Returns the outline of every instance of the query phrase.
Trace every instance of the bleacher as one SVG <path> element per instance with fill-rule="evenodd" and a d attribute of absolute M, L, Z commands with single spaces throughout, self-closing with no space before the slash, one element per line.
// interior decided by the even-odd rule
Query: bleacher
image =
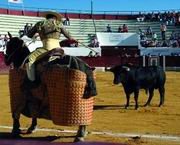
<path fill-rule="evenodd" d="M 138 33 L 138 29 L 141 28 L 142 30 L 146 30 L 148 26 L 151 26 L 152 30 L 157 33 L 159 39 L 161 39 L 160 27 L 160 23 L 158 22 L 138 22 L 135 20 L 94 20 L 94 23 L 92 19 L 74 19 L 70 18 L 70 21 L 71 25 L 69 26 L 65 26 L 66 28 L 74 38 L 87 45 L 90 43 L 91 36 L 95 34 L 95 29 L 97 33 L 98 32 L 105 32 L 107 24 L 110 24 L 111 27 L 113 32 L 117 32 L 119 26 L 123 26 L 121 25 L 125 24 L 128 26 L 129 32 L 136 33 Z M 0 25 L 0 34 L 2 35 L 7 34 L 8 30 L 14 36 L 19 36 L 18 31 L 24 29 L 24 24 L 29 23 L 35 24 L 37 21 L 45 19 L 41 17 L 27 16 L 8 15 L 0 14 L 0 20 L 1 18 Z M 174 26 L 167 26 L 167 30 L 166 34 L 168 39 L 170 35 L 173 30 L 179 29 Z M 60 38 L 64 40 L 64 37 Z"/>
<path fill-rule="evenodd" d="M 86 45 L 90 44 L 92 36 L 93 36 L 98 32 L 106 32 L 106 28 L 109 23 L 113 32 L 117 34 L 119 26 L 123 26 L 125 23 L 128 27 L 128 32 L 133 33 L 139 33 L 139 29 L 146 31 L 149 25 L 152 29 L 156 33 L 159 40 L 161 40 L 160 22 L 138 22 L 135 17 L 129 16 L 124 17 L 124 19 L 116 16 L 110 15 L 112 16 L 106 16 L 107 18 L 101 16 L 101 18 L 97 18 L 99 15 L 94 18 L 96 19 L 89 19 L 92 17 L 85 15 L 80 17 L 77 13 L 75 18 L 71 13 L 70 22 L 70 26 L 64 26 L 70 33 L 73 37 L 81 42 L 80 47 L 82 45 Z M 101 47 L 101 57 L 91 57 L 87 56 L 80 57 L 91 66 L 96 67 L 108 67 L 112 66 L 116 64 L 120 64 L 129 63 L 142 65 L 143 60 L 142 56 L 136 57 L 135 53 L 139 56 L 141 49 L 136 48 L 126 49 L 126 51 L 122 50 L 125 48 L 111 49 L 110 51 Z M 19 11 L 18 10 L 18 14 L 13 15 L 8 13 L 7 10 L 2 10 L 0 16 L 0 35 L 5 35 L 8 31 L 14 36 L 19 36 L 19 30 L 23 30 L 26 23 L 30 23 L 34 24 L 39 21 L 45 19 L 37 12 L 30 12 L 26 16 Z M 171 67 L 174 66 L 180 66 L 179 62 L 179 56 L 167 56 L 167 60 L 166 64 Z M 180 31 L 180 27 L 173 26 L 167 26 L 166 39 L 168 39 L 173 31 Z M 7 72 L 7 68 L 4 63 L 0 65 L 0 72 Z M 3 63 L 4 57 L 3 52 L 1 52 L 0 58 Z M 162 63 L 163 56 L 159 56 L 160 63 Z M 144 60 L 147 65 L 149 60 L 147 55 L 147 59 Z M 126 54 L 131 56 L 130 57 L 126 57 L 125 53 Z M 59 39 L 62 40 L 66 38 L 62 37 Z M 14 13 L 17 13 L 15 10 Z"/>

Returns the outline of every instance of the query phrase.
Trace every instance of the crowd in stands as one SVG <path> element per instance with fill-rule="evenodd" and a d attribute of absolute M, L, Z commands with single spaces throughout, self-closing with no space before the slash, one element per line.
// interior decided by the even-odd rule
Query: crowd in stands
<path fill-rule="evenodd" d="M 141 22 L 148 21 L 146 22 L 152 21 L 150 22 L 156 21 L 160 21 L 158 22 L 165 23 L 167 25 L 180 25 L 180 12 L 170 11 L 172 12 L 168 11 L 169 12 L 164 11 L 166 12 L 161 13 L 163 12 L 153 13 L 155 12 L 144 14 L 146 13 L 143 13 L 139 12 L 139 14 L 137 18 L 137 21 Z"/>
<path fill-rule="evenodd" d="M 160 30 L 159 30 L 161 33 L 161 39 L 158 40 L 157 33 L 152 30 L 151 26 L 148 26 L 146 30 L 142 30 L 140 27 L 139 29 L 140 43 L 142 47 L 180 47 L 180 32 L 172 32 L 172 36 L 170 38 L 166 38 L 166 35 L 167 27 L 166 23 L 160 23 Z M 125 24 L 122 25 L 124 26 L 119 26 L 117 32 L 120 33 L 127 33 L 128 31 L 128 26 Z M 89 46 L 92 47 L 97 47 L 98 45 L 98 41 L 96 37 L 95 41 L 93 38 Z M 112 32 L 112 30 L 110 24 L 107 24 L 106 28 L 106 32 Z"/>
<path fill-rule="evenodd" d="M 124 26 L 119 26 L 117 32 L 120 33 L 127 33 L 128 31 L 128 26 L 125 24 L 122 25 Z M 112 30 L 110 24 L 107 24 L 106 28 L 106 32 L 112 32 Z"/>
<path fill-rule="evenodd" d="M 120 26 L 119 25 L 118 32 L 121 33 L 127 33 L 128 31 L 128 26 L 125 24 L 124 23 L 122 27 Z"/>
<path fill-rule="evenodd" d="M 161 12 L 156 13 L 154 12 L 145 14 L 140 12 L 137 18 L 137 21 L 144 21 L 148 22 L 153 21 L 159 21 L 160 23 L 161 40 L 158 40 L 157 35 L 152 29 L 151 26 L 148 26 L 146 30 L 139 29 L 140 42 L 141 46 L 146 47 L 179 47 L 180 45 L 179 33 L 173 32 L 171 38 L 167 39 L 166 37 L 167 25 L 180 25 L 180 12 L 172 12 L 168 11 L 168 12 L 161 13 Z M 30 23 L 26 23 L 26 26 L 25 24 L 24 29 L 19 31 L 19 36 L 22 37 L 22 36 L 27 34 L 27 32 L 31 29 L 33 25 Z M 87 46 L 92 47 L 99 47 L 99 43 L 96 36 L 93 36 L 91 39 L 90 44 Z M 128 33 L 128 28 L 127 24 L 123 24 L 122 26 L 119 26 L 116 32 L 121 33 Z M 63 25 L 70 25 L 70 20 L 68 16 L 66 16 L 63 21 Z M 107 24 L 106 28 L 106 32 L 113 32 L 110 24 Z"/>
<path fill-rule="evenodd" d="M 146 31 L 144 31 L 141 29 L 139 29 L 140 42 L 141 46 L 146 47 L 168 47 L 179 48 L 180 46 L 180 32 L 177 32 L 173 31 L 170 37 L 170 38 L 167 39 L 166 36 L 166 29 L 167 31 L 166 25 L 162 24 L 160 27 L 161 32 L 161 36 L 162 36 L 161 40 L 158 41 L 157 36 L 158 35 L 154 32 L 153 31 L 151 27 L 149 26 Z"/>

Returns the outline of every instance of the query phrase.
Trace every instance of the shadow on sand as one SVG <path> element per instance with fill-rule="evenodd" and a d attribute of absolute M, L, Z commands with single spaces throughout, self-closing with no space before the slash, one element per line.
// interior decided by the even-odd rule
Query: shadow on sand
<path fill-rule="evenodd" d="M 61 138 L 61 136 L 51 136 L 37 137 L 29 137 L 18 135 L 20 136 L 13 136 L 12 133 L 8 132 L 0 132 L 0 140 L 3 139 L 11 139 L 22 140 L 20 139 L 27 140 L 25 139 L 30 140 L 36 140 L 40 141 L 38 140 L 49 141 L 53 141 L 57 139 Z M 66 138 L 71 137 L 75 137 L 73 136 L 66 136 Z"/>
<path fill-rule="evenodd" d="M 4 132 L 0 132 L 0 145 L 124 145 L 126 144 L 117 143 L 119 144 L 115 143 L 111 143 L 95 142 L 78 142 L 74 143 L 70 142 L 63 143 L 59 142 L 52 142 L 55 140 L 61 138 L 61 137 L 52 136 L 40 137 L 24 137 L 14 138 L 11 134 L 11 133 Z M 66 136 L 65 138 L 69 138 L 73 136 Z M 64 138 L 64 136 L 62 137 Z"/>
<path fill-rule="evenodd" d="M 125 105 L 94 105 L 94 110 L 126 110 L 128 109 L 125 109 Z M 129 105 L 128 110 L 134 110 L 134 105 Z M 140 105 L 139 105 L 139 107 L 144 107 Z"/>

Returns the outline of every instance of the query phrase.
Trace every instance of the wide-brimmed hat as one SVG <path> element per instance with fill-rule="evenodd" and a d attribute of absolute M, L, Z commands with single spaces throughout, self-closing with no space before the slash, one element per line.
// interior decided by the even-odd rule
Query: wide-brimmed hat
<path fill-rule="evenodd" d="M 62 20 L 63 16 L 61 14 L 54 11 L 47 11 L 43 12 L 42 16 L 45 17 L 48 15 L 53 15 L 57 17 L 57 20 Z"/>

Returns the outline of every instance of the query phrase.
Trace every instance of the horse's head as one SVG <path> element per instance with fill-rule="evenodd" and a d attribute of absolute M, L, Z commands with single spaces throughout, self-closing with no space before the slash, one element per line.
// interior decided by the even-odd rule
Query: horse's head
<path fill-rule="evenodd" d="M 28 54 L 29 56 L 30 51 L 29 50 L 25 44 L 23 40 L 17 37 L 12 37 L 12 35 L 8 32 L 9 37 L 10 39 L 7 44 L 6 49 L 5 61 L 6 65 L 10 65 L 12 62 L 14 65 L 14 67 L 19 67 L 22 63 L 24 59 L 25 59 Z"/>

